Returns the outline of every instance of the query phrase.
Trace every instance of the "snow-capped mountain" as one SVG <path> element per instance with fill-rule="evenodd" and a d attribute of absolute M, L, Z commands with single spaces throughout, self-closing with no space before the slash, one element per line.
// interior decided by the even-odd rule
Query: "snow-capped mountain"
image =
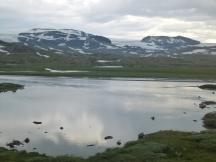
<path fill-rule="evenodd" d="M 73 51 L 77 51 L 81 53 L 86 53 L 90 51 L 91 50 L 101 49 L 109 47 L 111 44 L 111 40 L 105 37 L 86 33 L 85 32 L 71 29 L 63 29 L 59 30 L 53 29 L 33 29 L 28 32 L 18 34 L 18 39 L 19 41 L 27 46 L 29 46 L 46 50 L 51 50 L 56 51 L 59 53 L 61 53 Z"/>
<path fill-rule="evenodd" d="M 176 48 L 185 46 L 194 45 L 200 44 L 200 42 L 186 37 L 179 36 L 175 37 L 159 36 L 148 36 L 144 38 L 143 37 L 142 42 L 150 45 L 155 45 L 160 47 L 164 47 L 162 48 L 165 49 Z"/>
<path fill-rule="evenodd" d="M 185 37 L 179 36 L 175 37 L 161 36 L 148 36 L 139 41 L 135 41 L 129 40 L 130 41 L 120 40 L 112 40 L 106 37 L 87 33 L 86 32 L 70 29 L 47 29 L 37 28 L 31 30 L 27 32 L 23 32 L 17 35 L 0 35 L 0 39 L 2 42 L 0 42 L 0 53 L 9 54 L 15 52 L 11 48 L 15 44 L 22 50 L 31 48 L 37 56 L 46 55 L 47 52 L 51 53 L 60 54 L 78 54 L 76 53 L 85 54 L 101 53 L 108 54 L 126 54 L 141 55 L 145 57 L 167 56 L 170 57 L 170 56 L 175 57 L 179 55 L 198 54 L 209 54 L 216 55 L 216 44 L 202 44 L 198 41 Z M 7 42 L 6 44 L 2 43 Z"/>
<path fill-rule="evenodd" d="M 75 48 L 92 49 L 96 49 L 102 47 L 104 47 L 111 44 L 111 42 L 108 38 L 91 34 L 86 33 L 84 32 L 71 29 L 64 29 L 60 30 L 52 29 L 34 29 L 30 31 L 25 33 L 20 33 L 18 37 L 19 41 L 30 46 L 39 46 L 45 48 L 54 47 L 58 46 L 59 47 L 70 47 Z"/>

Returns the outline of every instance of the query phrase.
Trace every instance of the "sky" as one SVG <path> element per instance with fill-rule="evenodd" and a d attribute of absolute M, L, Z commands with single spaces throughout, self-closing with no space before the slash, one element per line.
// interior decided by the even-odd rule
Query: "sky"
<path fill-rule="evenodd" d="M 0 0 L 0 33 L 7 34 L 23 32 L 33 28 L 54 28 L 58 29 L 63 28 L 67 28 L 81 30 L 89 33 L 106 36 L 110 38 L 140 40 L 144 37 L 150 35 L 156 36 L 161 35 L 173 36 L 182 35 L 208 43 L 216 43 L 216 0 Z"/>

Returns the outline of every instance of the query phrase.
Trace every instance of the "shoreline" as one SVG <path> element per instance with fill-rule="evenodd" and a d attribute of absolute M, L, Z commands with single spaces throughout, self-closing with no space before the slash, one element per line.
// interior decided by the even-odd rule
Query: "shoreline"
<path fill-rule="evenodd" d="M 0 78 L 1 76 L 14 77 L 38 77 L 63 78 L 68 78 L 73 79 L 71 78 L 78 79 L 87 79 L 106 80 L 125 81 L 150 81 L 169 82 L 198 82 L 203 83 L 201 82 L 212 83 L 216 83 L 216 79 L 211 78 L 193 77 L 172 77 L 168 76 L 166 77 L 148 76 L 115 76 L 109 75 L 111 76 L 101 75 L 86 75 L 80 74 L 82 75 L 76 74 L 71 74 L 65 73 L 67 74 L 61 73 L 62 74 L 56 73 L 22 73 L 24 72 L 18 73 L 1 73 L 0 71 Z"/>
<path fill-rule="evenodd" d="M 138 139 L 134 141 L 130 141 L 126 143 L 123 147 L 115 147 L 108 149 L 102 153 L 98 153 L 94 155 L 87 158 L 78 157 L 71 155 L 53 156 L 49 156 L 45 154 L 41 154 L 37 152 L 27 152 L 23 150 L 19 151 L 15 150 L 9 150 L 3 147 L 0 147 L 0 159 L 4 159 L 5 161 L 13 159 L 12 162 L 29 161 L 37 162 L 38 161 L 43 162 L 47 161 L 52 162 L 59 162 L 57 161 L 66 162 L 70 161 L 79 162 L 105 162 L 109 161 L 112 162 L 122 160 L 126 162 L 131 162 L 132 159 L 138 162 L 144 161 L 142 159 L 153 161 L 162 162 L 166 161 L 168 162 L 172 161 L 185 162 L 185 160 L 193 159 L 192 162 L 208 162 L 216 159 L 215 149 L 216 151 L 216 143 L 214 142 L 216 137 L 216 129 L 211 130 L 206 130 L 199 132 L 190 132 L 167 130 L 161 131 L 149 134 L 143 134 L 142 137 L 138 135 Z"/>

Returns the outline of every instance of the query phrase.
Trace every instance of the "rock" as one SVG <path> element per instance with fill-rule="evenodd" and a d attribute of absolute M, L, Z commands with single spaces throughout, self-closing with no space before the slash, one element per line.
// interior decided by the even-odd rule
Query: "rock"
<path fill-rule="evenodd" d="M 18 140 L 14 140 L 11 142 L 6 144 L 6 146 L 11 147 L 9 148 L 14 148 L 16 146 L 23 146 L 24 144 Z"/>
<path fill-rule="evenodd" d="M 27 138 L 23 141 L 28 144 L 30 141 L 30 140 L 31 139 Z"/>
<path fill-rule="evenodd" d="M 207 108 L 208 105 L 216 105 L 216 102 L 214 101 L 203 101 L 203 102 L 199 104 L 199 107 L 202 109 Z"/>
<path fill-rule="evenodd" d="M 111 136 L 107 136 L 103 139 L 108 140 L 113 139 L 113 137 Z"/>
<path fill-rule="evenodd" d="M 8 146 L 10 148 L 14 148 L 15 146 L 11 143 L 7 143 L 6 146 Z"/>
<path fill-rule="evenodd" d="M 201 103 L 204 103 L 202 104 L 211 105 L 216 105 L 216 102 L 214 101 L 205 101 Z"/>
<path fill-rule="evenodd" d="M 39 125 L 43 123 L 38 121 L 33 121 L 33 124 Z"/>
<path fill-rule="evenodd" d="M 205 127 L 211 129 L 215 129 L 216 127 L 216 111 L 209 113 L 204 116 L 203 118 L 203 122 Z"/>
<path fill-rule="evenodd" d="M 200 103 L 199 106 L 199 108 L 203 109 L 206 108 L 207 105 L 203 103 Z"/>
<path fill-rule="evenodd" d="M 120 145 L 122 144 L 120 140 L 118 141 L 117 142 L 117 143 L 115 144 Z"/>
<path fill-rule="evenodd" d="M 152 120 L 156 120 L 155 119 L 154 115 L 153 117 L 151 117 Z"/>
<path fill-rule="evenodd" d="M 141 139 L 144 139 L 145 135 L 143 132 L 139 134 L 138 137 L 139 141 Z"/>
<path fill-rule="evenodd" d="M 216 90 L 216 85 L 212 84 L 207 84 L 205 85 L 199 86 L 200 89 L 209 90 Z"/>

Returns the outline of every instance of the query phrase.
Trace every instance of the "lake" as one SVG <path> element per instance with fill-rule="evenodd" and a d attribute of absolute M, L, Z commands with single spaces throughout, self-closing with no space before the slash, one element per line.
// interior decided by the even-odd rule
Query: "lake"
<path fill-rule="evenodd" d="M 183 81 L 160 79 L 162 80 L 146 79 L 133 79 L 129 78 L 103 79 L 76 78 L 56 77 L 36 77 L 14 76 L 0 76 L 0 82 L 7 82 L 21 84 L 25 85 L 25 89 L 16 91 L 16 93 L 10 92 L 0 94 L 0 146 L 5 147 L 6 143 L 14 139 L 22 141 L 28 137 L 31 142 L 17 149 L 31 151 L 36 148 L 38 152 L 50 155 L 62 155 L 66 154 L 87 157 L 103 151 L 107 148 L 114 147 L 120 147 L 115 143 L 120 140 L 123 144 L 128 141 L 137 139 L 138 134 L 142 132 L 146 134 L 163 130 L 198 131 L 204 130 L 201 118 L 207 113 L 215 109 L 213 106 L 208 109 L 199 109 L 199 103 L 206 100 L 215 100 L 215 95 L 210 91 L 201 90 L 197 86 L 207 83 L 200 81 Z M 114 136 L 112 140 L 104 140 L 104 136 Z M 36 125 L 32 123 L 34 121 L 41 121 L 42 125 Z M 95 146 L 91 147 L 86 146 L 94 143 Z M 155 120 L 150 119 L 155 116 Z M 62 131 L 60 127 L 64 128 Z"/>

